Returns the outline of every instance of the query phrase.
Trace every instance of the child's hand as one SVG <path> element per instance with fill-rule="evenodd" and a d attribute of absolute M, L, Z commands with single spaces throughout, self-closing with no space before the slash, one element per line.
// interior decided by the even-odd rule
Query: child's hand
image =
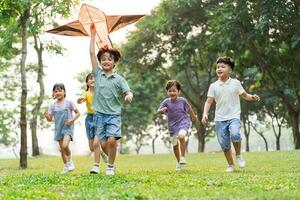
<path fill-rule="evenodd" d="M 125 95 L 124 100 L 130 102 L 131 102 L 133 98 L 133 94 L 130 92 L 129 92 Z"/>
<path fill-rule="evenodd" d="M 95 35 L 96 33 L 96 28 L 94 23 L 91 23 L 90 28 L 91 35 Z"/>
<path fill-rule="evenodd" d="M 80 104 L 83 102 L 84 102 L 84 98 L 83 97 L 79 97 L 77 100 L 77 103 Z"/>
<path fill-rule="evenodd" d="M 163 113 L 167 112 L 167 107 L 162 107 L 161 109 L 160 107 L 160 112 Z"/>
<path fill-rule="evenodd" d="M 69 126 L 73 124 L 74 121 L 71 119 L 69 119 L 65 121 L 65 125 Z"/>
<path fill-rule="evenodd" d="M 196 115 L 192 115 L 191 118 L 192 121 L 196 121 L 198 118 L 198 116 Z"/>
<path fill-rule="evenodd" d="M 208 121 L 208 119 L 207 115 L 203 115 L 202 120 L 201 121 L 203 125 L 206 125 Z"/>
<path fill-rule="evenodd" d="M 252 100 L 259 101 L 260 101 L 260 97 L 257 95 L 255 94 L 251 96 Z"/>

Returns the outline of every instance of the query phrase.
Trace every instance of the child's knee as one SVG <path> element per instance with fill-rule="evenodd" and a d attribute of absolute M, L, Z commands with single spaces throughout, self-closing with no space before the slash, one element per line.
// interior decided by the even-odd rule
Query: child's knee
<path fill-rule="evenodd" d="M 242 139 L 240 133 L 235 133 L 231 134 L 231 141 L 235 143 L 236 142 L 240 142 Z"/>

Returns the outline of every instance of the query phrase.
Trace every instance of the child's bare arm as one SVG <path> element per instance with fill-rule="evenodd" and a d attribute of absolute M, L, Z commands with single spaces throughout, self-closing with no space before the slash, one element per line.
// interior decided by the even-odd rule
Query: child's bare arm
<path fill-rule="evenodd" d="M 204 109 L 201 122 L 202 122 L 203 125 L 207 124 L 208 120 L 207 122 L 208 118 L 208 115 L 211 105 L 213 102 L 213 97 L 208 97 L 205 103 L 204 108 Z"/>
<path fill-rule="evenodd" d="M 192 109 L 191 107 L 189 110 L 189 114 L 191 118 L 192 122 L 193 121 L 197 120 L 197 116 Z"/>
<path fill-rule="evenodd" d="M 90 46 L 90 56 L 92 67 L 93 69 L 97 67 L 97 60 L 95 52 L 95 40 L 96 32 L 96 28 L 93 22 L 90 26 L 91 35 Z"/>
<path fill-rule="evenodd" d="M 241 97 L 246 100 L 249 101 L 260 101 L 260 97 L 259 96 L 255 94 L 253 95 L 249 94 L 246 92 L 245 92 L 241 94 Z"/>
<path fill-rule="evenodd" d="M 65 123 L 65 124 L 69 126 L 74 123 L 75 120 L 79 118 L 80 114 L 80 113 L 77 109 L 73 111 L 75 112 L 75 114 L 72 118 L 67 120 Z"/>
<path fill-rule="evenodd" d="M 80 104 L 86 101 L 85 100 L 83 97 L 79 97 L 77 100 L 77 103 Z"/>

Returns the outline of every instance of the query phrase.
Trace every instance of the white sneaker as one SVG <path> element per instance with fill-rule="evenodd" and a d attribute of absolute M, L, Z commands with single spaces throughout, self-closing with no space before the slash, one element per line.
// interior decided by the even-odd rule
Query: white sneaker
<path fill-rule="evenodd" d="M 178 163 L 176 165 L 176 169 L 174 170 L 178 171 L 181 171 L 182 169 L 182 164 Z"/>
<path fill-rule="evenodd" d="M 65 174 L 69 172 L 68 166 L 66 165 L 62 168 L 64 169 L 60 172 L 63 174 Z"/>
<path fill-rule="evenodd" d="M 185 157 L 180 157 L 180 159 L 179 163 L 182 165 L 186 164 L 186 160 Z"/>
<path fill-rule="evenodd" d="M 99 172 L 99 168 L 100 170 L 99 166 L 95 165 L 93 165 L 92 169 L 90 171 L 91 174 L 98 174 Z"/>
<path fill-rule="evenodd" d="M 110 176 L 114 176 L 115 174 L 114 168 L 112 167 L 107 167 L 106 171 L 106 175 Z"/>
<path fill-rule="evenodd" d="M 246 166 L 246 162 L 244 160 L 241 155 L 237 155 L 239 156 L 236 156 L 236 160 L 240 168 L 244 168 Z"/>
<path fill-rule="evenodd" d="M 67 165 L 68 171 L 73 171 L 75 168 L 74 164 L 72 160 L 71 159 L 68 163 L 67 161 L 66 167 Z"/>
<path fill-rule="evenodd" d="M 108 157 L 101 149 L 100 154 L 105 164 L 106 163 L 108 162 Z"/>
<path fill-rule="evenodd" d="M 233 172 L 234 172 L 234 166 L 232 165 L 228 165 L 227 170 L 226 168 L 226 172 L 230 172 L 228 173 Z"/>

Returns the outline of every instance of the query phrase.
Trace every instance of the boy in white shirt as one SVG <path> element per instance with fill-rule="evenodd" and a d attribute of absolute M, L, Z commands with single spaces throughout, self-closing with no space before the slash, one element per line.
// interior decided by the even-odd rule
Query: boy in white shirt
<path fill-rule="evenodd" d="M 234 172 L 234 165 L 232 156 L 231 145 L 230 141 L 232 141 L 236 154 L 236 159 L 238 164 L 241 168 L 247 166 L 241 155 L 241 144 L 240 125 L 241 127 L 240 118 L 240 114 L 241 112 L 239 96 L 248 101 L 258 101 L 260 100 L 259 96 L 255 95 L 248 94 L 244 89 L 241 84 L 239 80 L 230 78 L 230 76 L 234 67 L 234 62 L 232 58 L 228 57 L 221 57 L 217 59 L 216 64 L 217 64 L 216 71 L 218 78 L 218 80 L 211 84 L 209 88 L 206 101 L 204 107 L 203 115 L 201 120 L 204 125 L 207 124 L 207 119 L 208 113 L 213 102 L 214 99 L 216 103 L 215 120 L 215 126 L 217 134 L 218 140 L 226 158 L 228 165 L 226 172 Z"/>

